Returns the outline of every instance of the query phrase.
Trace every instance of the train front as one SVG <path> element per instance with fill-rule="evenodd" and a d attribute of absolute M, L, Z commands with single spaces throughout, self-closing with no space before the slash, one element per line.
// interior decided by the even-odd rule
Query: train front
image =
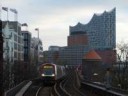
<path fill-rule="evenodd" d="M 41 67 L 41 76 L 44 83 L 50 83 L 48 84 L 52 83 L 55 83 L 55 65 L 53 64 L 43 64 Z"/>

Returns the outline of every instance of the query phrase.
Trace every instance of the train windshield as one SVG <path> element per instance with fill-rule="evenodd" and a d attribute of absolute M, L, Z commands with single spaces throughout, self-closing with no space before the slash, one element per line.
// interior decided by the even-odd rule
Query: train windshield
<path fill-rule="evenodd" d="M 46 75 L 52 75 L 54 73 L 54 69 L 53 66 L 44 66 L 44 71 L 42 72 Z"/>

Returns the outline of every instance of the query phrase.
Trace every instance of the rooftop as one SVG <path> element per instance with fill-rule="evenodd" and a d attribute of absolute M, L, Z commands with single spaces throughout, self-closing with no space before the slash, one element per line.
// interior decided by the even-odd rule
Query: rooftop
<path fill-rule="evenodd" d="M 101 57 L 94 51 L 96 50 L 92 50 L 88 52 L 88 53 L 84 55 L 83 59 L 90 60 L 101 60 Z"/>

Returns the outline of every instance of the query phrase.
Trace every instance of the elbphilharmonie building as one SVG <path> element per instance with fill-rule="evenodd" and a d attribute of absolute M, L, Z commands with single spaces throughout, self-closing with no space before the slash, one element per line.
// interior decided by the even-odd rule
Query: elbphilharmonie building
<path fill-rule="evenodd" d="M 70 36 L 68 37 L 78 34 L 86 34 L 88 39 L 89 40 L 87 40 L 90 47 L 90 48 L 97 49 L 114 49 L 116 46 L 116 8 L 112 9 L 114 10 L 108 11 L 110 12 L 105 11 L 101 14 L 94 14 L 92 18 L 89 23 L 85 24 L 78 23 L 78 24 L 74 26 L 70 26 Z M 71 43 L 73 42 L 71 38 L 69 38 L 68 46 L 69 45 L 73 45 L 69 43 L 71 42 Z"/>

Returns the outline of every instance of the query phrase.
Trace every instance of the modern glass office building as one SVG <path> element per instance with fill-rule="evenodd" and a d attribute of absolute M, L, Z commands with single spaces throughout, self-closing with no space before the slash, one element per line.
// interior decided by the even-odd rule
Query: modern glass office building
<path fill-rule="evenodd" d="M 14 63 L 14 62 L 19 60 L 22 61 L 24 60 L 24 55 L 23 57 L 24 51 L 24 42 L 23 37 L 21 31 L 21 24 L 19 22 L 15 21 L 2 21 L 2 29 L 4 41 L 3 47 L 4 51 L 3 56 L 5 61 L 9 60 L 8 61 L 13 63 Z"/>
<path fill-rule="evenodd" d="M 92 18 L 89 23 L 85 24 L 78 23 L 78 24 L 74 26 L 70 26 L 70 36 L 77 34 L 87 34 L 88 39 L 88 43 L 91 48 L 96 49 L 114 49 L 116 46 L 116 9 L 114 8 L 113 10 L 109 11 L 110 12 L 105 11 L 101 14 L 94 14 Z"/>

